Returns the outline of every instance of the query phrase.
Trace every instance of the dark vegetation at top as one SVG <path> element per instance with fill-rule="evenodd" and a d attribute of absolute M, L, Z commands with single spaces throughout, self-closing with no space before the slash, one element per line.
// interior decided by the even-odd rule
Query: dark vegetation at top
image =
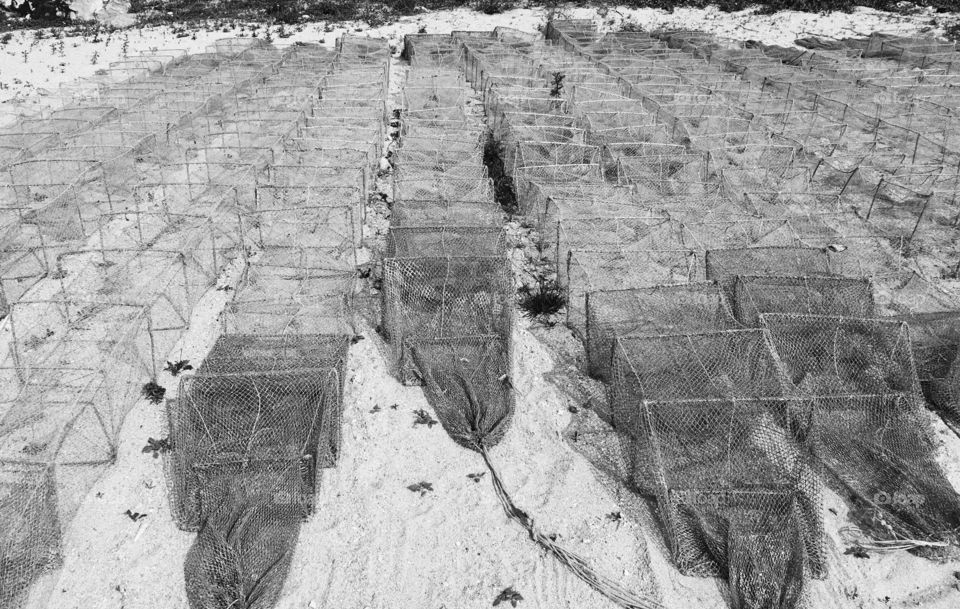
<path fill-rule="evenodd" d="M 419 6 L 431 10 L 463 6 L 469 6 L 488 14 L 495 14 L 521 6 L 542 6 L 558 8 L 564 5 L 557 0 L 232 0 L 131 0 L 130 12 L 138 14 L 140 24 L 177 23 L 227 19 L 272 22 L 286 24 L 314 21 L 363 20 L 375 27 L 394 17 L 416 13 Z M 943 12 L 959 10 L 957 0 L 913 0 L 912 4 L 898 0 L 620 0 L 611 4 L 632 7 L 658 8 L 670 11 L 676 8 L 717 6 L 721 11 L 736 11 L 759 6 L 761 11 L 766 13 L 784 10 L 794 10 L 810 12 L 849 11 L 858 6 L 903 13 L 914 11 L 918 7 L 931 7 Z M 70 22 L 69 0 L 0 0 L 0 6 L 11 13 L 0 12 L 0 29 L 27 28 L 61 26 Z"/>

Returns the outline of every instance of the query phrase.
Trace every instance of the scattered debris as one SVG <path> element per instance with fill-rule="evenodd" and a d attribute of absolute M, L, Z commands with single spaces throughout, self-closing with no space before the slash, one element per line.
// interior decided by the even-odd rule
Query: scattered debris
<path fill-rule="evenodd" d="M 479 483 L 481 479 L 485 476 L 485 472 L 481 472 L 479 473 L 471 473 L 466 476 L 475 483 Z"/>
<path fill-rule="evenodd" d="M 373 414 L 377 413 L 381 411 L 381 407 L 379 405 L 375 405 L 369 412 L 372 414 Z"/>
<path fill-rule="evenodd" d="M 147 517 L 147 514 L 136 512 L 134 512 L 129 509 L 125 510 L 125 515 L 129 517 L 132 521 L 136 522 L 142 519 Z"/>
<path fill-rule="evenodd" d="M 851 555 L 857 558 L 865 559 L 869 559 L 871 557 L 862 546 L 858 545 L 853 546 L 849 547 L 844 551 L 844 555 Z"/>
<path fill-rule="evenodd" d="M 493 602 L 493 606 L 497 606 L 503 603 L 509 602 L 512 607 L 516 607 L 519 602 L 523 600 L 522 595 L 511 586 L 509 586 L 500 592 L 500 593 Z"/>

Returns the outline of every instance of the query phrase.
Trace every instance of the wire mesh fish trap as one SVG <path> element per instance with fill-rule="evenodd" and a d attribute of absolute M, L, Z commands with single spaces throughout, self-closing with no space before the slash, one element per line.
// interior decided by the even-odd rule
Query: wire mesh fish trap
<path fill-rule="evenodd" d="M 486 226 L 461 226 L 452 226 L 392 227 L 388 235 L 385 258 L 436 258 L 468 255 L 484 257 L 493 256 L 506 256 L 506 236 L 503 229 Z"/>
<path fill-rule="evenodd" d="M 869 280 L 837 277 L 774 277 L 741 275 L 735 278 L 733 290 L 733 312 L 739 322 L 747 326 L 759 326 L 760 315 L 766 313 L 789 313 L 866 318 L 875 315 L 872 285 Z"/>
<path fill-rule="evenodd" d="M 341 252 L 346 258 L 354 255 L 355 244 L 358 240 L 360 227 L 356 217 L 357 212 L 355 207 L 351 205 L 330 206 L 326 205 L 316 205 L 284 208 L 246 210 L 240 211 L 240 221 L 244 237 L 260 248 L 276 246 L 297 245 L 304 247 L 322 247 Z"/>
<path fill-rule="evenodd" d="M 501 335 L 506 341 L 512 332 L 513 281 L 506 258 L 499 256 L 388 258 L 384 262 L 382 329 L 394 349 L 398 376 L 405 382 L 414 382 L 406 346 L 408 339 L 421 338 L 444 338 L 458 336 Z"/>
<path fill-rule="evenodd" d="M 12 609 L 26 607 L 33 582 L 46 573 L 60 568 L 63 561 L 61 547 L 63 531 L 63 524 L 57 498 L 57 487 L 55 470 L 52 466 L 32 465 L 0 464 L 0 514 L 3 524 L 0 530 L 0 603 Z"/>
<path fill-rule="evenodd" d="M 765 246 L 707 250 L 705 259 L 706 277 L 721 284 L 728 290 L 732 289 L 733 280 L 737 275 L 754 276 L 821 276 L 830 274 L 830 259 L 826 250 L 821 248 L 799 247 Z"/>
<path fill-rule="evenodd" d="M 823 556 L 822 527 L 819 523 L 820 495 L 817 480 L 804 469 L 803 454 L 789 433 L 788 418 L 794 407 L 787 399 L 696 399 L 672 401 L 645 401 L 637 405 L 642 411 L 637 430 L 635 475 L 650 474 L 674 562 L 683 574 L 702 576 L 722 575 L 731 579 L 732 592 L 748 596 L 759 595 L 740 606 L 766 607 L 782 588 L 792 589 L 790 596 L 801 599 L 804 580 L 811 576 L 811 563 L 821 563 Z M 796 601 L 780 606 L 797 606 Z"/>
<path fill-rule="evenodd" d="M 930 313 L 911 313 L 898 317 L 909 325 L 913 347 L 913 353 L 919 379 L 925 396 L 930 403 L 956 417 L 960 417 L 960 386 L 958 386 L 960 368 L 957 364 L 958 349 L 960 349 L 960 314 L 954 311 L 945 311 Z"/>
<path fill-rule="evenodd" d="M 851 506 L 851 517 L 862 532 L 875 539 L 901 543 L 909 547 L 912 540 L 957 543 L 957 532 L 960 527 L 960 498 L 937 461 L 937 443 L 920 401 L 910 394 L 890 391 L 876 394 L 849 394 L 826 392 L 813 396 L 811 417 L 797 425 L 798 431 L 807 436 L 809 449 L 826 477 Z M 936 549 L 926 548 L 928 554 L 936 554 Z"/>
<path fill-rule="evenodd" d="M 471 226 L 500 227 L 503 222 L 503 212 L 500 206 L 491 201 L 483 202 L 473 201 L 421 200 L 409 200 L 395 201 L 392 207 L 390 219 L 392 227 L 438 226 L 442 225 L 453 226 L 458 225 Z"/>
<path fill-rule="evenodd" d="M 772 346 L 794 385 L 809 395 L 904 393 L 917 400 L 921 394 L 919 382 L 913 357 L 909 328 L 905 323 L 896 320 L 872 318 L 852 318 L 832 316 L 770 313 L 760 315 L 760 325 L 769 332 Z"/>
<path fill-rule="evenodd" d="M 238 300 L 247 300 L 260 298 L 277 299 L 285 297 L 305 299 L 312 297 L 319 298 L 330 295 L 338 295 L 349 301 L 353 293 L 356 279 L 356 264 L 353 258 L 340 255 L 336 250 L 320 247 L 305 247 L 292 245 L 268 247 L 256 255 L 249 257 L 238 287 Z"/>
<path fill-rule="evenodd" d="M 308 335 L 268 337 L 257 335 L 234 335 L 221 338 L 195 376 L 182 378 L 177 399 L 168 401 L 167 412 L 173 449 L 165 458 L 173 515 L 180 529 L 197 530 L 208 515 L 222 504 L 226 488 L 234 484 L 246 484 L 259 473 L 265 474 L 257 483 L 266 485 L 270 502 L 291 502 L 303 519 L 313 511 L 320 467 L 332 467 L 339 451 L 344 369 L 349 337 Z"/>
<path fill-rule="evenodd" d="M 622 337 L 616 339 L 613 356 L 611 394 L 614 425 L 621 432 L 634 435 L 639 416 L 638 403 L 645 401 L 667 401 L 709 399 L 749 399 L 780 398 L 791 394 L 791 387 L 762 330 L 738 329 L 698 334 Z"/>
<path fill-rule="evenodd" d="M 685 332 L 700 333 L 731 329 L 738 325 L 722 292 L 715 283 L 693 283 L 682 285 L 588 292 L 586 296 L 586 348 L 589 374 L 606 381 L 610 381 L 613 350 L 616 338 L 678 334 Z"/>
<path fill-rule="evenodd" d="M 501 440 L 508 428 L 514 412 L 514 397 L 509 377 L 511 366 L 510 342 L 508 338 L 498 335 L 462 336 L 443 338 L 410 338 L 406 345 L 418 375 L 423 380 L 428 398 L 445 430 L 460 445 L 475 451 L 481 445 L 492 446 Z"/>
<path fill-rule="evenodd" d="M 587 250 L 572 250 L 568 258 L 565 271 L 557 274 L 567 293 L 567 324 L 577 332 L 585 332 L 586 315 L 584 307 L 585 294 L 592 291 L 621 289 L 625 287 L 648 287 L 662 285 L 690 283 L 704 280 L 702 254 L 690 249 L 675 248 L 664 250 L 591 251 Z"/>
<path fill-rule="evenodd" d="M 394 184 L 394 200 L 425 200 L 429 199 L 442 200 L 476 201 L 483 202 L 493 201 L 494 191 L 492 181 L 488 178 L 448 178 L 441 176 L 423 179 L 418 178 L 397 180 Z"/>

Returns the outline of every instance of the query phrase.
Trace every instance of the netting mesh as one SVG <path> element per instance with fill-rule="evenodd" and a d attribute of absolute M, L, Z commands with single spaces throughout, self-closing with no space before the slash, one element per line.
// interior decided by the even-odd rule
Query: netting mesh
<path fill-rule="evenodd" d="M 935 460 L 936 446 L 928 422 L 921 411 L 920 389 L 907 324 L 892 320 L 770 314 L 761 316 L 761 322 L 768 328 L 778 356 L 795 385 L 814 399 L 811 413 L 800 424 L 798 433 L 812 437 L 811 450 L 835 481 L 842 485 L 842 494 L 851 502 L 853 519 L 864 532 L 881 540 L 952 539 L 957 529 L 960 500 Z"/>
<path fill-rule="evenodd" d="M 432 257 L 389 258 L 384 260 L 383 299 L 383 330 L 389 339 L 396 353 L 398 371 L 403 381 L 412 382 L 409 357 L 405 349 L 409 338 L 440 338 L 497 334 L 507 339 L 511 334 L 513 285 L 505 257 L 488 257 Z"/>
<path fill-rule="evenodd" d="M 424 382 L 427 397 L 448 434 L 460 445 L 472 450 L 494 446 L 502 439 L 510 424 L 514 410 L 514 399 L 509 377 L 511 366 L 510 342 L 499 335 L 449 337 L 447 338 L 410 338 L 407 343 L 411 358 Z"/>
<path fill-rule="evenodd" d="M 868 280 L 836 277 L 771 277 L 737 276 L 733 287 L 733 311 L 738 321 L 748 326 L 758 326 L 761 313 L 791 313 L 853 317 L 872 317 L 874 313 L 873 287 Z"/>
<path fill-rule="evenodd" d="M 732 287 L 732 281 L 738 275 L 796 277 L 826 275 L 830 274 L 830 259 L 825 249 L 816 248 L 768 246 L 769 247 L 749 247 L 707 251 L 705 261 L 707 278 L 720 283 L 726 287 Z"/>
<path fill-rule="evenodd" d="M 822 532 L 818 524 L 819 495 L 816 482 L 805 469 L 802 453 L 791 434 L 791 418 L 800 410 L 762 330 L 732 330 L 701 334 L 617 338 L 612 369 L 613 416 L 617 429 L 631 438 L 632 482 L 638 490 L 655 495 L 674 561 L 685 574 L 727 576 L 746 607 L 762 607 L 779 598 L 794 607 L 804 599 L 804 580 L 822 571 Z"/>
<path fill-rule="evenodd" d="M 286 480 L 283 489 L 299 502 L 303 517 L 311 513 L 319 468 L 333 465 L 339 444 L 339 415 L 341 407 L 342 367 L 347 343 L 345 339 L 325 340 L 319 337 L 275 338 L 233 336 L 215 348 L 196 375 L 182 380 L 177 401 L 169 403 L 170 436 L 175 449 L 169 462 L 173 511 L 179 526 L 187 530 L 197 530 L 208 513 L 222 504 L 220 481 L 228 482 L 233 475 L 242 479 L 248 466 L 266 464 L 280 472 L 295 471 L 300 475 Z"/>
<path fill-rule="evenodd" d="M 960 366 L 956 363 L 960 339 L 960 315 L 956 312 L 949 311 L 944 312 L 909 314 L 901 317 L 910 327 L 914 358 L 920 382 L 926 398 L 937 407 L 945 410 L 955 416 L 960 416 L 960 386 L 958 386 Z"/>
<path fill-rule="evenodd" d="M 589 292 L 586 296 L 586 345 L 589 373 L 601 379 L 609 381 L 613 348 L 616 337 L 655 336 L 687 332 L 700 333 L 733 328 L 737 325 L 724 295 L 714 283 L 693 283 L 670 286 Z"/>

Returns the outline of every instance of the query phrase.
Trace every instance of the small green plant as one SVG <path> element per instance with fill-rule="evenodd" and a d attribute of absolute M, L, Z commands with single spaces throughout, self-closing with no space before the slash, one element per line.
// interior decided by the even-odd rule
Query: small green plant
<path fill-rule="evenodd" d="M 189 364 L 189 360 L 179 360 L 175 362 L 167 361 L 164 370 L 168 372 L 175 377 L 184 371 L 193 370 L 193 366 Z"/>
<path fill-rule="evenodd" d="M 420 493 L 421 497 L 425 496 L 427 492 L 431 492 L 434 490 L 432 484 L 433 483 L 423 481 L 407 486 L 406 488 L 411 491 Z"/>
<path fill-rule="evenodd" d="M 13 38 L 13 34 L 9 32 L 8 32 L 0 36 L 0 44 L 7 45 L 12 39 Z"/>
<path fill-rule="evenodd" d="M 550 97 L 559 98 L 563 94 L 565 75 L 561 72 L 558 71 L 551 74 L 551 84 Z"/>
<path fill-rule="evenodd" d="M 141 393 L 143 397 L 153 404 L 160 404 L 163 400 L 165 395 L 166 389 L 158 384 L 153 380 L 150 381 L 142 386 Z"/>
<path fill-rule="evenodd" d="M 851 555 L 857 558 L 865 559 L 869 559 L 871 557 L 862 546 L 858 545 L 853 546 L 849 547 L 844 551 L 844 555 Z"/>
<path fill-rule="evenodd" d="M 167 438 L 157 439 L 150 437 L 142 450 L 144 454 L 152 453 L 153 458 L 156 459 L 161 455 L 159 454 L 170 452 L 173 448 L 171 441 Z"/>
<path fill-rule="evenodd" d="M 99 61 L 100 56 L 98 51 L 95 51 L 91 57 L 91 64 L 93 65 L 97 65 Z"/>
<path fill-rule="evenodd" d="M 509 586 L 501 591 L 493 602 L 493 606 L 497 606 L 503 603 L 509 602 L 512 607 L 516 607 L 520 601 L 524 600 L 521 594 L 515 590 L 514 590 L 512 586 Z"/>
<path fill-rule="evenodd" d="M 429 413 L 422 409 L 421 409 L 414 412 L 415 416 L 414 426 L 421 425 L 425 425 L 429 428 L 431 428 L 438 423 Z"/>
<path fill-rule="evenodd" d="M 546 317 L 558 313 L 566 304 L 566 299 L 563 290 L 555 280 L 547 278 L 543 273 L 536 277 L 534 286 L 525 285 L 520 290 L 520 301 L 519 306 L 524 310 L 528 317 Z"/>

